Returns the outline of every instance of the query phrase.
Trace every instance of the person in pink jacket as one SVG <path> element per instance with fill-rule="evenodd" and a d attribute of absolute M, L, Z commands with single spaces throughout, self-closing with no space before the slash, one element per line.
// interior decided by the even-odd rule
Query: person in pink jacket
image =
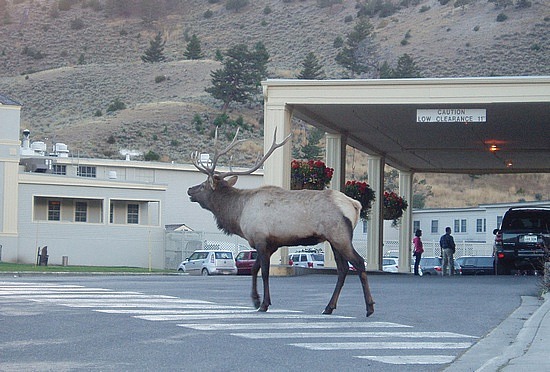
<path fill-rule="evenodd" d="M 419 266 L 421 258 L 422 253 L 424 252 L 423 245 L 421 239 L 422 232 L 419 228 L 415 233 L 415 236 L 413 240 L 413 244 L 414 248 L 413 255 L 415 256 L 414 271 L 414 275 L 419 275 Z"/>

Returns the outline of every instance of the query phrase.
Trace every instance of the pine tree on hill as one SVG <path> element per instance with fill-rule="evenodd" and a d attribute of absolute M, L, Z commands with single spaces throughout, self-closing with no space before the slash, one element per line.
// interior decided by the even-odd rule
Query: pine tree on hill
<path fill-rule="evenodd" d="M 154 39 L 150 41 L 150 47 L 146 50 L 144 55 L 141 56 L 141 60 L 144 62 L 149 63 L 164 62 L 166 59 L 163 53 L 166 41 L 162 39 L 161 32 L 159 31 Z"/>
<path fill-rule="evenodd" d="M 310 52 L 305 58 L 302 63 L 302 69 L 296 78 L 300 79 L 304 79 L 315 80 L 317 79 L 321 80 L 325 78 L 325 74 L 322 67 L 319 62 L 316 56 L 313 52 Z"/>
<path fill-rule="evenodd" d="M 204 58 L 204 55 L 202 54 L 201 45 L 199 38 L 194 34 L 193 34 L 188 44 L 187 45 L 185 53 L 184 51 L 184 56 L 188 59 L 192 60 L 196 60 Z"/>
<path fill-rule="evenodd" d="M 400 57 L 399 57 L 396 69 L 393 72 L 393 78 L 418 78 L 422 77 L 420 70 L 411 56 L 407 54 L 404 54 Z"/>

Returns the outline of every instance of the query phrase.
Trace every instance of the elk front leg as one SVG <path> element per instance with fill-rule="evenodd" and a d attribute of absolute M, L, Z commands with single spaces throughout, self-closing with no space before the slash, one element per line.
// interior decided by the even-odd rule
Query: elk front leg
<path fill-rule="evenodd" d="M 323 313 L 327 315 L 332 314 L 333 310 L 336 309 L 338 299 L 346 277 L 349 270 L 348 262 L 343 257 L 339 252 L 333 249 L 335 260 L 336 261 L 338 278 L 336 286 L 332 296 L 330 300 Z"/>
<path fill-rule="evenodd" d="M 257 310 L 260 306 L 260 298 L 257 289 L 257 275 L 260 268 L 260 261 L 258 256 L 251 270 L 252 280 L 252 285 L 251 296 L 253 303 L 254 306 Z"/>
<path fill-rule="evenodd" d="M 262 312 L 266 312 L 271 304 L 270 298 L 269 281 L 270 259 L 271 254 L 264 254 L 259 257 L 260 261 L 262 278 L 263 282 L 263 291 L 264 289 L 263 297 L 263 301 L 259 307 L 258 311 Z"/>

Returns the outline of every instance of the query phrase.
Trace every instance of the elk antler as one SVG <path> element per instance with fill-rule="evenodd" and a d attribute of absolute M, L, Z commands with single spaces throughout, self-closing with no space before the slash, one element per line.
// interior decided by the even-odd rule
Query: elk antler
<path fill-rule="evenodd" d="M 288 135 L 279 143 L 276 142 L 277 134 L 277 128 L 275 128 L 273 137 L 273 141 L 271 146 L 269 150 L 261 158 L 259 154 L 253 167 L 247 170 L 243 171 L 231 171 L 222 173 L 218 173 L 219 178 L 224 178 L 235 175 L 248 175 L 259 169 L 271 154 L 278 148 L 284 145 L 291 137 L 291 133 Z"/>
<path fill-rule="evenodd" d="M 194 166 L 200 171 L 210 176 L 214 176 L 215 173 L 221 178 L 225 178 L 234 175 L 247 175 L 252 173 L 261 167 L 262 165 L 273 152 L 278 148 L 284 145 L 290 138 L 291 134 L 286 137 L 279 143 L 276 142 L 277 127 L 275 129 L 273 138 L 273 142 L 270 148 L 263 157 L 258 156 L 254 166 L 246 171 L 232 171 L 220 173 L 215 171 L 215 170 L 219 157 L 226 154 L 239 144 L 247 140 L 245 139 L 241 140 L 237 140 L 237 136 L 239 132 L 239 127 L 232 141 L 223 151 L 218 152 L 217 139 L 218 141 L 218 132 L 216 127 L 214 142 L 214 153 L 213 160 L 205 164 L 200 158 L 200 154 L 197 150 L 191 154 L 191 159 Z"/>

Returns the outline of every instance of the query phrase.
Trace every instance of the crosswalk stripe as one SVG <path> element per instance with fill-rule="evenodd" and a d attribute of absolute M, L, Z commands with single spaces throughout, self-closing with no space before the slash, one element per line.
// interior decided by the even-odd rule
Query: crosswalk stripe
<path fill-rule="evenodd" d="M 337 342 L 333 343 L 291 343 L 290 345 L 311 350 L 360 350 L 383 349 L 461 349 L 468 348 L 473 344 L 469 342 Z"/>
<path fill-rule="evenodd" d="M 403 365 L 409 365 L 444 364 L 451 363 L 455 358 L 455 356 L 449 355 L 396 355 L 394 356 L 353 356 L 356 358 L 366 359 L 374 361 L 388 364 Z"/>
<path fill-rule="evenodd" d="M 238 306 L 211 305 L 207 307 L 205 306 L 197 307 L 193 310 L 169 309 L 152 310 L 146 309 L 98 309 L 93 311 L 104 313 L 115 314 L 149 315 L 176 314 L 210 313 L 210 314 L 231 312 L 256 311 L 258 310 L 251 310 L 250 307 Z M 292 310 L 270 310 L 270 312 L 281 313 L 301 313 L 300 311 Z"/>
<path fill-rule="evenodd" d="M 476 338 L 475 336 L 471 336 L 448 332 L 317 332 L 293 332 L 291 333 L 232 333 L 232 335 L 245 338 L 254 339 L 269 339 L 292 338 L 380 338 L 385 337 L 408 338 Z"/>
<path fill-rule="evenodd" d="M 302 322 L 284 323 L 218 323 L 204 324 L 200 323 L 190 324 L 178 324 L 178 326 L 197 330 L 208 331 L 231 330 L 250 330 L 291 329 L 316 329 L 359 328 L 412 328 L 411 326 L 385 322 L 329 322 L 311 322 L 306 323 Z"/>
<path fill-rule="evenodd" d="M 193 320 L 206 319 L 210 320 L 217 319 L 226 319 L 224 320 L 243 318 L 247 319 L 253 317 L 264 319 L 326 319 L 326 315 L 316 315 L 294 314 L 285 314 L 266 312 L 268 313 L 258 312 L 257 309 L 246 313 L 236 314 L 201 314 L 179 315 L 153 315 L 135 316 L 136 318 L 153 321 L 178 321 Z M 331 318 L 347 319 L 351 319 L 354 317 L 338 316 L 332 315 Z"/>
<path fill-rule="evenodd" d="M 35 294 L 31 296 L 26 294 L 22 295 L 8 295 L 3 297 L 8 298 L 21 298 L 27 297 L 35 299 L 74 299 L 78 300 L 95 299 L 122 299 L 126 300 L 131 299 L 141 299 L 139 300 L 148 299 L 179 299 L 173 296 L 157 295 L 137 294 L 117 293 L 95 294 L 69 294 L 61 293 L 59 294 Z"/>

